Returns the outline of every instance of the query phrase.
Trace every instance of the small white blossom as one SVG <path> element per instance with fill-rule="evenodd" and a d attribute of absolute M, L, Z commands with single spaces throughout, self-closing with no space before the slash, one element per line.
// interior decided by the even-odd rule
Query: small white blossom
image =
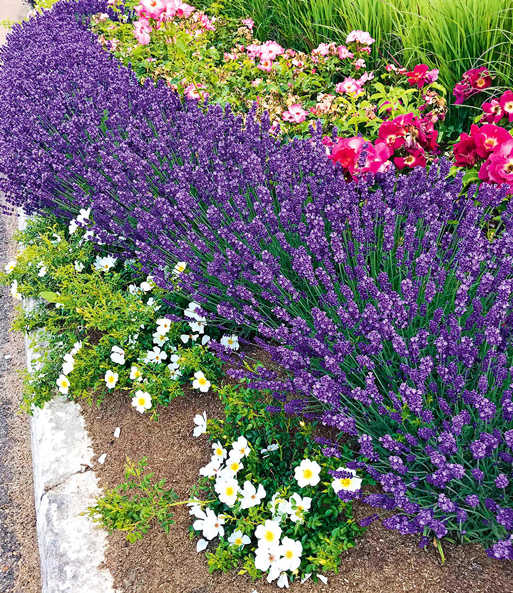
<path fill-rule="evenodd" d="M 65 376 L 69 374 L 73 371 L 74 367 L 74 359 L 72 354 L 70 353 L 64 355 L 63 359 L 64 361 L 62 367 L 62 372 Z"/>
<path fill-rule="evenodd" d="M 214 456 L 212 456 L 211 461 L 207 465 L 203 467 L 199 470 L 199 474 L 205 477 L 211 478 L 219 475 L 222 465 L 222 461 Z"/>
<path fill-rule="evenodd" d="M 119 377 L 118 373 L 113 373 L 112 370 L 108 370 L 105 375 L 105 378 L 104 378 L 106 385 L 108 389 L 112 389 L 115 387 Z"/>
<path fill-rule="evenodd" d="M 94 265 L 94 269 L 106 272 L 108 271 L 116 265 L 116 258 L 111 256 L 101 257 L 98 255 L 95 260 Z"/>
<path fill-rule="evenodd" d="M 145 362 L 149 363 L 150 362 L 159 364 L 163 362 L 167 357 L 167 353 L 161 350 L 158 346 L 154 346 L 153 350 L 147 352 Z"/>
<path fill-rule="evenodd" d="M 90 221 L 89 220 L 91 209 L 89 208 L 87 209 L 80 209 L 79 215 L 78 215 L 76 219 L 78 223 L 83 224 Z"/>
<path fill-rule="evenodd" d="M 199 414 L 194 417 L 194 422 L 196 426 L 193 432 L 193 437 L 198 437 L 202 434 L 206 433 L 207 424 L 207 420 L 206 411 L 201 415 Z"/>
<path fill-rule="evenodd" d="M 264 524 L 258 525 L 255 532 L 255 536 L 259 539 L 259 547 L 264 548 L 275 548 L 279 543 L 282 531 L 279 523 L 270 520 L 266 520 Z"/>
<path fill-rule="evenodd" d="M 237 440 L 232 443 L 232 451 L 238 453 L 242 457 L 247 457 L 250 453 L 251 449 L 247 440 L 244 436 L 239 436 Z M 232 456 L 232 452 L 230 452 L 230 456 Z"/>
<path fill-rule="evenodd" d="M 16 280 L 15 279 L 11 285 L 11 289 L 10 287 L 11 294 L 15 299 L 20 300 L 22 299 L 22 295 L 21 294 L 18 290 L 18 284 Z"/>
<path fill-rule="evenodd" d="M 337 478 L 333 480 L 332 485 L 333 490 L 337 493 L 342 490 L 353 492 L 361 489 L 362 479 L 356 476 L 356 470 L 343 467 L 340 467 L 335 471 L 340 472 L 345 472 L 351 476 L 349 477 L 341 478 Z"/>
<path fill-rule="evenodd" d="M 162 318 L 157 320 L 157 332 L 162 335 L 164 335 L 168 333 L 171 328 L 171 323 L 172 323 L 169 319 L 165 318 Z"/>
<path fill-rule="evenodd" d="M 74 262 L 74 267 L 76 271 L 76 272 L 80 273 L 81 272 L 85 269 L 85 265 L 81 262 L 77 260 L 77 261 Z"/>
<path fill-rule="evenodd" d="M 195 312 L 197 309 L 202 308 L 200 304 L 196 302 L 190 302 L 187 309 L 185 309 L 184 314 L 187 317 L 195 319 L 197 321 L 206 321 L 206 319 Z"/>
<path fill-rule="evenodd" d="M 70 235 L 74 234 L 79 227 L 79 226 L 76 220 L 74 219 L 70 221 L 69 226 L 69 233 Z"/>
<path fill-rule="evenodd" d="M 128 287 L 130 294 L 136 294 L 141 291 L 140 287 L 139 287 L 134 284 L 130 284 Z"/>
<path fill-rule="evenodd" d="M 152 399 L 151 395 L 147 392 L 143 392 L 142 390 L 137 390 L 132 400 L 132 406 L 135 407 L 138 412 L 143 413 L 152 407 Z"/>
<path fill-rule="evenodd" d="M 276 579 L 280 573 L 280 569 L 278 564 L 280 559 L 279 546 L 277 544 L 271 547 L 260 546 L 256 549 L 255 556 L 255 568 L 264 572 L 269 571 L 268 578 L 269 582 Z"/>
<path fill-rule="evenodd" d="M 71 351 L 70 350 L 70 355 L 75 356 L 82 347 L 82 342 L 80 341 L 76 341 L 78 342 L 75 342 Z"/>
<path fill-rule="evenodd" d="M 203 334 L 206 326 L 204 322 L 202 321 L 196 321 L 192 322 L 189 322 L 191 329 L 194 333 Z"/>
<path fill-rule="evenodd" d="M 58 387 L 59 387 L 59 392 L 65 395 L 67 395 L 69 390 L 70 384 L 69 380 L 64 375 L 60 375 L 56 382 Z"/>
<path fill-rule="evenodd" d="M 230 507 L 233 507 L 237 499 L 237 495 L 239 490 L 239 486 L 237 480 L 234 478 L 229 478 L 225 480 L 221 479 L 217 480 L 215 487 L 215 491 L 218 493 L 220 502 L 225 504 Z"/>
<path fill-rule="evenodd" d="M 238 337 L 236 335 L 232 335 L 230 336 L 226 335 L 221 338 L 220 344 L 235 351 L 239 350 L 240 346 L 238 341 Z"/>
<path fill-rule="evenodd" d="M 131 369 L 130 375 L 130 379 L 133 380 L 142 381 L 142 374 L 139 368 L 135 366 L 132 366 Z"/>
<path fill-rule="evenodd" d="M 224 449 L 222 445 L 219 441 L 211 445 L 213 446 L 212 447 L 213 451 L 213 456 L 218 459 L 223 460 L 227 457 L 227 452 L 225 448 Z"/>
<path fill-rule="evenodd" d="M 14 270 L 16 265 L 16 261 L 14 260 L 12 260 L 5 265 L 5 272 L 9 274 L 10 273 Z"/>
<path fill-rule="evenodd" d="M 187 263 L 185 262 L 178 262 L 175 266 L 172 273 L 173 273 L 173 275 L 177 276 L 183 272 L 186 268 L 187 267 Z"/>
<path fill-rule="evenodd" d="M 300 488 L 308 486 L 316 486 L 320 480 L 320 476 L 319 476 L 321 469 L 320 465 L 316 462 L 308 459 L 303 459 L 300 465 L 295 468 L 295 478 Z"/>
<path fill-rule="evenodd" d="M 266 496 L 266 492 L 262 484 L 258 484 L 258 490 L 249 481 L 245 481 L 243 488 L 241 492 L 242 496 L 241 507 L 243 509 L 247 509 L 259 505 Z"/>
<path fill-rule="evenodd" d="M 162 347 L 168 339 L 168 337 L 164 335 L 160 334 L 157 330 L 157 332 L 153 333 L 153 343 L 160 347 Z"/>
<path fill-rule="evenodd" d="M 286 506 L 286 511 L 289 516 L 291 521 L 295 523 L 304 523 L 304 515 L 309 511 L 311 506 L 312 498 L 308 497 L 302 497 L 296 493 L 291 496 Z"/>
<path fill-rule="evenodd" d="M 113 346 L 112 348 L 110 357 L 112 361 L 116 363 L 121 365 L 125 364 L 125 351 L 121 348 L 117 346 Z"/>
<path fill-rule="evenodd" d="M 222 515 L 216 516 L 214 512 L 209 508 L 206 508 L 205 519 L 199 519 L 193 523 L 193 528 L 198 531 L 202 531 L 205 538 L 210 541 L 216 537 L 224 537 L 224 518 Z"/>
<path fill-rule="evenodd" d="M 228 538 L 228 542 L 229 542 L 231 546 L 236 546 L 240 548 L 251 543 L 251 539 L 247 535 L 243 535 L 242 530 L 237 530 L 231 534 Z"/>
<path fill-rule="evenodd" d="M 199 390 L 204 393 L 208 392 L 209 388 L 210 388 L 211 384 L 204 376 L 203 372 L 199 371 L 194 374 L 195 379 L 194 379 L 192 387 Z"/>

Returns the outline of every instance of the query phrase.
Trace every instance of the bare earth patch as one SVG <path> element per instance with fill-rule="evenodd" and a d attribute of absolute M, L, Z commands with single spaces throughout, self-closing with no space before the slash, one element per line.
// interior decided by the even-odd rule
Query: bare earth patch
<path fill-rule="evenodd" d="M 328 585 L 308 583 L 292 585 L 291 590 L 307 593 L 384 593 L 414 592 L 425 593 L 513 593 L 513 563 L 490 560 L 479 546 L 456 546 L 444 544 L 446 562 L 444 566 L 432 545 L 426 551 L 418 548 L 419 537 L 405 536 L 387 530 L 379 522 L 375 522 L 352 550 L 344 555 L 339 575 L 330 575 Z M 223 417 L 223 409 L 215 395 L 188 392 L 186 397 L 175 399 L 157 422 L 134 411 L 126 395 L 117 392 L 109 396 L 100 408 L 83 404 L 83 412 L 96 455 L 107 454 L 105 464 L 94 467 L 103 488 L 110 488 L 122 482 L 125 457 L 136 461 L 148 456 L 148 471 L 153 471 L 158 479 L 166 478 L 167 487 L 173 487 L 183 501 L 188 498 L 190 487 L 196 482 L 199 469 L 209 461 L 211 450 L 205 436 L 198 438 L 192 436 L 194 415 L 206 411 L 208 417 Z M 204 553 L 196 554 L 195 541 L 190 541 L 188 529 L 192 522 L 186 508 L 177 506 L 175 516 L 176 523 L 167 535 L 155 526 L 140 542 L 129 544 L 122 533 L 110 535 L 106 563 L 113 575 L 116 587 L 124 593 L 226 593 L 278 592 L 278 588 L 263 581 L 253 582 L 246 576 L 237 576 L 237 572 L 209 575 Z M 356 512 L 358 520 L 374 512 L 368 505 L 357 505 Z M 114 439 L 113 433 L 117 426 L 121 427 L 120 439 Z"/>

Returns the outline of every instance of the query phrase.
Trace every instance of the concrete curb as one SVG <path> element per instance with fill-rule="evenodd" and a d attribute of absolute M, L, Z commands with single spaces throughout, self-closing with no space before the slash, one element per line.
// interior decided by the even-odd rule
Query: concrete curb
<path fill-rule="evenodd" d="M 50 402 L 42 409 L 36 409 L 31 420 L 31 434 L 34 480 L 38 540 L 41 563 L 42 593 L 115 593 L 112 576 L 108 570 L 100 567 L 104 560 L 108 533 L 94 524 L 85 516 L 81 516 L 101 492 L 94 472 L 92 468 L 94 455 L 79 405 L 60 396 Z M 28 370 L 32 371 L 35 355 L 31 345 L 34 339 L 26 335 L 25 344 Z M 26 311 L 32 310 L 36 303 L 33 299 L 24 299 L 23 306 Z M 26 215 L 19 213 L 18 227 L 21 231 L 26 225 Z"/>

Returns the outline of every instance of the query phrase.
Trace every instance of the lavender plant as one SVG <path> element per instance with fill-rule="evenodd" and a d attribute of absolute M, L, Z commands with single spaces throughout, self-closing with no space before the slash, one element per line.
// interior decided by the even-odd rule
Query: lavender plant
<path fill-rule="evenodd" d="M 398 178 L 393 172 L 347 184 L 341 169 L 327 159 L 319 136 L 282 145 L 268 133 L 270 122 L 242 121 L 219 107 L 181 103 L 168 88 L 138 85 L 133 76 L 103 53 L 92 35 L 78 25 L 75 13 L 83 14 L 96 1 L 64 4 L 16 29 L 1 57 L 5 65 L 0 77 L 0 160 L 1 186 L 12 202 L 34 212 L 49 209 L 68 219 L 82 207 L 91 207 L 97 240 L 117 251 L 119 257 L 136 255 L 160 286 L 178 285 L 200 303 L 202 309 L 226 323 L 242 324 L 261 335 L 259 342 L 290 375 L 284 381 L 269 370 L 255 370 L 251 386 L 271 390 L 288 412 L 306 414 L 337 430 L 354 445 L 353 467 L 363 468 L 381 484 L 383 492 L 363 498 L 374 506 L 399 510 L 385 525 L 405 533 L 422 533 L 424 545 L 429 535 L 457 534 L 465 541 L 481 541 L 491 545 L 489 555 L 512 559 L 513 503 L 510 485 L 513 457 L 513 422 L 511 347 L 513 260 L 513 206 L 508 202 L 492 242 L 482 232 L 507 191 L 486 186 L 462 194 L 461 178 L 448 182 L 448 162 Z M 325 455 L 342 455 L 336 443 L 325 442 Z M 187 262 L 184 273 L 174 274 L 176 262 Z"/>

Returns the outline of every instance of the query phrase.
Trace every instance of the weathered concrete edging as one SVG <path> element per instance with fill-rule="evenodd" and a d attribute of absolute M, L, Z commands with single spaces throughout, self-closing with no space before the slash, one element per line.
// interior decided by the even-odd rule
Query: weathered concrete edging
<path fill-rule="evenodd" d="M 106 568 L 102 568 L 107 542 L 106 532 L 81 515 L 101 492 L 93 468 L 94 454 L 91 441 L 86 431 L 79 405 L 62 397 L 57 397 L 40 409 L 36 409 L 31 420 L 31 435 L 38 541 L 41 560 L 42 593 L 115 593 L 112 576 Z M 28 370 L 32 370 L 35 358 L 31 337 L 25 336 L 25 344 Z M 24 310 L 31 310 L 36 303 L 31 299 L 23 299 Z M 23 230 L 27 219 L 23 213 L 19 213 L 18 228 Z"/>

